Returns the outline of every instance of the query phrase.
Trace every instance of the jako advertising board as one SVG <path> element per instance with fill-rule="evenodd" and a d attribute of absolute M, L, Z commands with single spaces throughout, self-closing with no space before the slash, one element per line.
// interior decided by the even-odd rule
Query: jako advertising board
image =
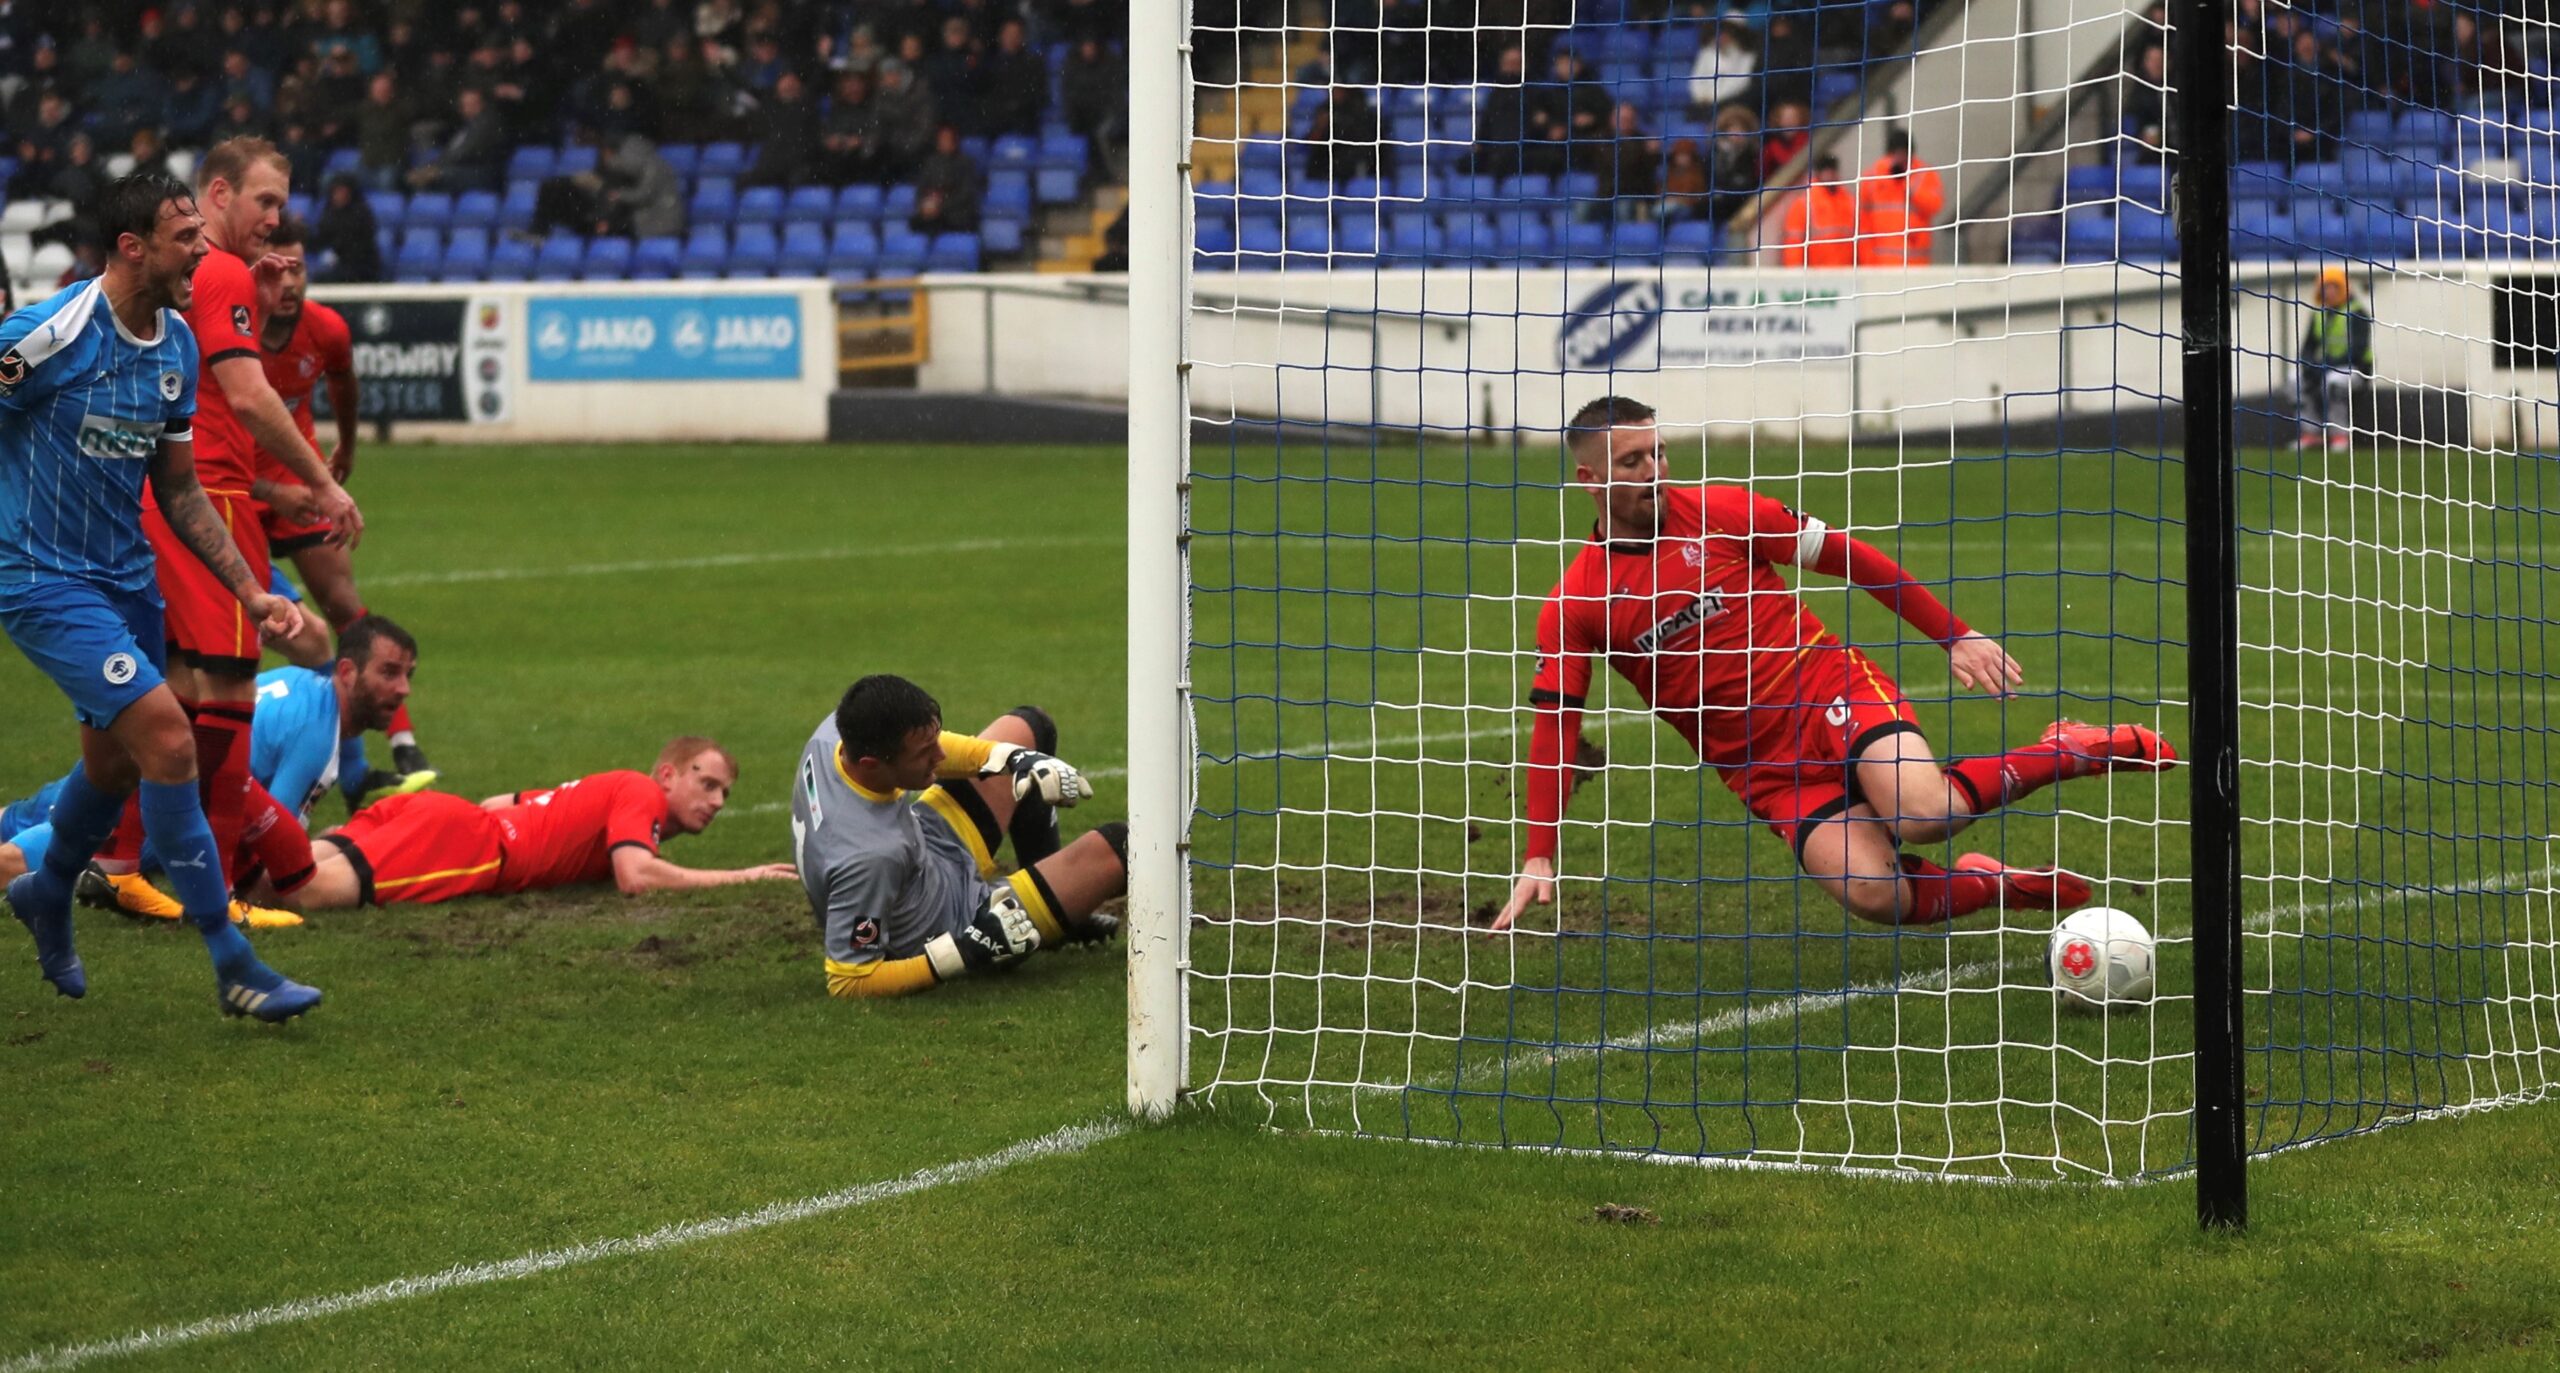
<path fill-rule="evenodd" d="M 725 381 L 790 381 L 801 377 L 802 304 L 796 295 L 643 295 L 612 297 L 535 296 L 526 309 L 528 379 L 532 382 Z"/>

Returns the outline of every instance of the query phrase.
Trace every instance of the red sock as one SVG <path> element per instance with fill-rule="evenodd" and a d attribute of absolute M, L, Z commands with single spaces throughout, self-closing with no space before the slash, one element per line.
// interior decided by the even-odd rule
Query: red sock
<path fill-rule="evenodd" d="M 1951 872 L 1919 856 L 1907 854 L 1900 857 L 1908 900 L 1901 924 L 1924 925 L 1943 923 L 1993 905 L 2000 895 L 2001 879 L 1995 873 Z"/>
<path fill-rule="evenodd" d="M 229 862 L 240 844 L 251 780 L 249 767 L 252 708 L 247 703 L 224 702 L 204 703 L 197 709 L 194 727 L 202 804 L 215 841 L 215 852 Z"/>
<path fill-rule="evenodd" d="M 247 792 L 242 843 L 234 862 L 234 882 L 239 883 L 254 870 L 263 869 L 280 893 L 290 893 L 310 881 L 316 864 L 308 831 L 297 817 L 253 780 Z"/>
<path fill-rule="evenodd" d="M 409 714 L 405 702 L 396 708 L 383 732 L 388 736 L 394 736 L 413 733 Z"/>
<path fill-rule="evenodd" d="M 2065 741 L 2056 740 L 2022 746 L 2003 754 L 1963 760 L 1949 766 L 1944 772 L 1974 798 L 1974 814 L 1982 814 L 2008 806 L 2019 798 L 2066 779 L 2095 769 L 2092 759 L 2072 752 Z"/>

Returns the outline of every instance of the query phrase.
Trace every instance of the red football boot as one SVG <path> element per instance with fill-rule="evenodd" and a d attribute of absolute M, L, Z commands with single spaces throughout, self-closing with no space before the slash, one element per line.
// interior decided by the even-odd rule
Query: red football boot
<path fill-rule="evenodd" d="M 2086 904 L 2093 893 L 2088 881 L 2060 868 L 2011 868 L 1983 853 L 1967 853 L 1957 858 L 1954 867 L 1957 872 L 1977 873 L 1998 877 L 2001 884 L 2001 905 L 2006 909 L 2066 910 Z"/>
<path fill-rule="evenodd" d="M 2182 761 L 2172 746 L 2152 729 L 2138 724 L 2094 725 L 2061 719 L 2041 735 L 2041 742 L 2058 745 L 2077 766 L 2071 769 L 2072 777 L 2119 771 L 2160 772 Z"/>

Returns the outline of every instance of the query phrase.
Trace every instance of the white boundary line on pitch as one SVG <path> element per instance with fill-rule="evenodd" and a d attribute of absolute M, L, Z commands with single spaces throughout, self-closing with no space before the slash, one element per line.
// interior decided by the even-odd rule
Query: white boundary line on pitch
<path fill-rule="evenodd" d="M 674 1224 L 639 1235 L 596 1241 L 530 1253 L 506 1260 L 458 1265 L 430 1274 L 398 1279 L 326 1297 L 299 1299 L 227 1316 L 144 1330 L 111 1340 L 34 1351 L 0 1364 L 0 1373 L 32 1373 L 73 1368 L 96 1360 L 141 1354 L 283 1324 L 296 1323 L 456 1289 L 523 1278 L 605 1259 L 653 1252 L 855 1208 L 985 1176 L 1021 1163 L 1076 1154 L 1128 1132 L 1127 1121 L 1106 1120 L 1064 1127 L 988 1154 L 923 1169 L 908 1175 L 708 1220 Z"/>
<path fill-rule="evenodd" d="M 1018 538 L 941 541 L 934 543 L 722 554 L 691 557 L 533 567 L 470 568 L 439 572 L 395 573 L 365 578 L 367 587 L 421 586 L 734 568 L 797 562 L 918 557 L 939 553 L 1116 546 L 1122 539 L 1088 538 Z"/>

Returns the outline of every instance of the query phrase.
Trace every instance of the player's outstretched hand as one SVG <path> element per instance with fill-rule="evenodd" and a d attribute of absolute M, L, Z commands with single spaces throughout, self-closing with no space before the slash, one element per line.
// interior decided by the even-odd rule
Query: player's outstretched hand
<path fill-rule="evenodd" d="M 1028 798 L 1035 790 L 1049 804 L 1063 808 L 1072 807 L 1095 794 L 1092 785 L 1075 767 L 1056 757 L 1027 748 L 1000 743 L 995 746 L 981 775 L 1010 774 L 1016 801 Z"/>
<path fill-rule="evenodd" d="M 1533 904 L 1553 905 L 1556 899 L 1555 871 L 1552 859 L 1532 858 L 1525 863 L 1523 875 L 1516 881 L 1510 898 L 1490 927 L 1497 932 L 1511 929 L 1519 917 Z"/>
<path fill-rule="evenodd" d="M 1960 686 L 2000 697 L 2012 696 L 2014 687 L 2024 682 L 2024 676 L 2019 664 L 1993 640 L 1975 631 L 1956 641 L 1949 649 L 1951 675 Z"/>
<path fill-rule="evenodd" d="M 777 880 L 796 881 L 798 877 L 796 867 L 787 861 L 757 865 L 732 871 L 732 875 L 742 882 Z"/>
<path fill-rule="evenodd" d="M 295 601 L 267 592 L 261 591 L 243 599 L 244 610 L 259 624 L 260 633 L 269 641 L 279 643 L 293 639 L 302 630 L 304 611 Z"/>

